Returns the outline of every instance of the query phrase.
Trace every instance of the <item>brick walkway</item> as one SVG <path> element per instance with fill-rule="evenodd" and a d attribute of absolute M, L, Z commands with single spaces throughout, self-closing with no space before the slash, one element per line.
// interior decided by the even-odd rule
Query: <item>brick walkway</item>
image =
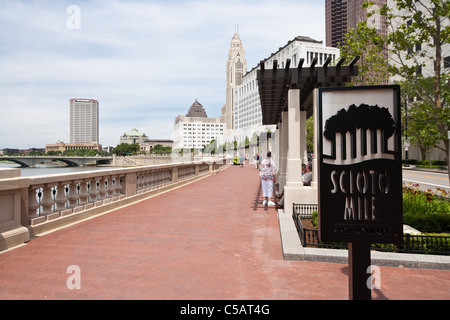
<path fill-rule="evenodd" d="M 260 185 L 257 172 L 252 165 L 243 168 L 233 166 L 215 175 L 175 190 L 34 239 L 26 245 L 0 255 L 0 299 L 186 299 L 190 300 L 229 299 L 235 300 L 260 299 L 348 299 L 348 288 L 347 265 L 327 263 L 284 261 L 281 256 L 280 237 L 276 210 L 261 206 Z M 381 267 L 381 290 L 373 290 L 373 299 L 450 299 L 450 271 L 425 270 Z M 66 282 L 69 276 L 67 267 L 76 264 L 80 269 L 81 289 L 67 289 Z"/>

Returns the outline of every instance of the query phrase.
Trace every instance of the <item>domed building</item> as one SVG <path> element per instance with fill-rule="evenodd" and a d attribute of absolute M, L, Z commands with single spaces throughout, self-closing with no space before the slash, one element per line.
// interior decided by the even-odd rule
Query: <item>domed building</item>
<path fill-rule="evenodd" d="M 125 132 L 120 138 L 120 143 L 124 143 L 131 144 L 135 143 L 144 144 L 142 143 L 148 140 L 148 138 L 145 133 L 139 131 L 135 128 L 128 132 Z"/>
<path fill-rule="evenodd" d="M 220 122 L 220 118 L 208 118 L 205 110 L 201 103 L 196 99 L 189 109 L 186 115 L 178 115 L 174 120 L 173 139 L 174 149 L 201 149 L 208 145 L 213 140 L 217 140 L 225 134 L 226 127 L 225 123 Z"/>
<path fill-rule="evenodd" d="M 153 146 L 160 145 L 164 147 L 168 147 L 173 148 L 173 141 L 165 139 L 149 139 L 145 133 L 138 130 L 136 128 L 124 133 L 120 138 L 120 143 L 125 143 L 129 144 L 138 143 L 140 146 L 140 151 L 147 153 L 152 152 Z"/>

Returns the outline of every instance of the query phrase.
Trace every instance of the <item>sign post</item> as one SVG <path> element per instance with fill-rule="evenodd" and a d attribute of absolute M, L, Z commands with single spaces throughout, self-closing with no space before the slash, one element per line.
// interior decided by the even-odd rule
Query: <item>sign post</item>
<path fill-rule="evenodd" d="M 401 133 L 400 110 L 400 86 L 371 86 L 369 87 L 330 87 L 317 89 L 317 108 L 315 108 L 318 139 L 319 235 L 320 242 L 343 242 L 349 244 L 349 287 L 350 299 L 371 299 L 371 292 L 366 282 L 369 276 L 367 272 L 370 265 L 370 243 L 403 243 L 402 202 Z"/>
<path fill-rule="evenodd" d="M 370 258 L 370 244 L 366 243 L 349 243 L 348 246 L 349 284 L 349 299 L 354 300 L 371 300 L 371 289 L 367 285 L 366 278 L 367 280 L 367 268 L 371 265 Z"/>

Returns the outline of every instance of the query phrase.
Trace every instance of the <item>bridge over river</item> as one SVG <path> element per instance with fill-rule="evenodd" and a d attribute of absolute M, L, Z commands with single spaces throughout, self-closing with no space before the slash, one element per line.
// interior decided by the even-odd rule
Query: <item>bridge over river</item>
<path fill-rule="evenodd" d="M 19 164 L 23 167 L 33 167 L 41 163 L 56 162 L 60 161 L 65 163 L 71 166 L 84 166 L 90 164 L 109 164 L 113 161 L 113 157 L 93 157 L 71 156 L 0 156 L 0 160 L 6 160 L 14 162 Z"/>

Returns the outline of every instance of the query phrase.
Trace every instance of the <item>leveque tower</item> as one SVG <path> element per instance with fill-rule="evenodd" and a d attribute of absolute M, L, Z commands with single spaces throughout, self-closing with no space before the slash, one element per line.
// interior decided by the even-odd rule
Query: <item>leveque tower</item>
<path fill-rule="evenodd" d="M 245 59 L 245 51 L 238 33 L 235 33 L 231 41 L 231 45 L 228 53 L 228 57 L 226 65 L 226 104 L 222 107 L 220 121 L 226 123 L 226 128 L 233 130 L 234 128 L 234 91 L 236 87 L 242 84 L 242 78 L 246 73 L 247 67 L 247 63 Z"/>

